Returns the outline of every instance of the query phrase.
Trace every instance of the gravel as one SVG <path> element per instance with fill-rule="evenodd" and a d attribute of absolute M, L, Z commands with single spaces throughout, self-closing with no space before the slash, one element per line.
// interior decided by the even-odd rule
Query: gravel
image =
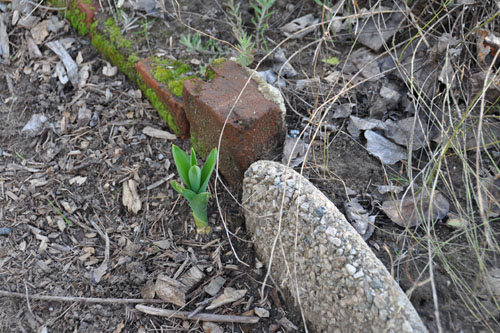
<path fill-rule="evenodd" d="M 243 190 L 243 203 L 245 207 L 247 228 L 253 235 L 257 253 L 264 263 L 269 264 L 269 257 L 278 229 L 281 229 L 280 238 L 274 250 L 272 273 L 275 282 L 282 288 L 286 288 L 293 298 L 289 300 L 290 304 L 300 304 L 309 326 L 316 331 L 403 332 L 428 332 L 413 306 L 382 263 L 377 258 L 359 235 L 335 206 L 314 185 L 294 171 L 279 163 L 267 161 L 258 161 L 251 165 L 245 174 Z"/>

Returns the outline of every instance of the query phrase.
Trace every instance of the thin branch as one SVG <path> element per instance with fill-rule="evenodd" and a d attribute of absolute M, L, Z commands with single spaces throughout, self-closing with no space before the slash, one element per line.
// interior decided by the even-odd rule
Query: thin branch
<path fill-rule="evenodd" d="M 190 316 L 191 312 L 162 309 L 150 307 L 138 304 L 134 307 L 139 311 L 148 314 L 165 317 L 176 318 L 186 320 L 188 319 L 198 321 L 196 320 L 215 322 L 227 322 L 238 323 L 251 324 L 259 322 L 259 317 L 253 316 L 222 315 L 213 314 L 207 313 L 200 313 Z"/>
<path fill-rule="evenodd" d="M 21 293 L 0 290 L 0 297 L 15 297 L 28 298 L 32 300 L 58 301 L 61 302 L 78 302 L 89 303 L 112 304 L 124 304 L 147 303 L 152 303 L 156 304 L 161 303 L 168 303 L 162 300 L 156 299 L 142 299 L 102 298 L 83 297 L 63 296 L 36 295 L 29 295 Z"/>

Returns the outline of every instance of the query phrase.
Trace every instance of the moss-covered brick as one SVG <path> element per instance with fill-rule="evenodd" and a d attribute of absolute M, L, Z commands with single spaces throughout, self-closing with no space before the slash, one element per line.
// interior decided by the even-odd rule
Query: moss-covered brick
<path fill-rule="evenodd" d="M 137 76 L 135 68 L 135 63 L 139 60 L 138 56 L 134 53 L 127 55 L 127 50 L 121 50 L 119 45 L 123 45 L 123 43 L 114 43 L 117 41 L 116 37 L 112 38 L 107 26 L 104 34 L 100 33 L 98 27 L 98 23 L 96 20 L 91 27 L 91 42 L 97 49 L 134 82 L 137 80 Z"/>
<path fill-rule="evenodd" d="M 168 59 L 162 60 L 156 57 L 151 58 L 152 71 L 153 77 L 159 82 L 165 85 L 172 94 L 179 97 L 182 97 L 182 91 L 184 82 L 187 80 L 195 77 L 192 73 L 192 69 L 190 66 L 179 61 Z"/>

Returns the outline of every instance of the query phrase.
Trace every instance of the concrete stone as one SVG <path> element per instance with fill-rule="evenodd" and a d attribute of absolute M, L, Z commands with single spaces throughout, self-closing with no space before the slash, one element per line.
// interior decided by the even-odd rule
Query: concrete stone
<path fill-rule="evenodd" d="M 233 61 L 227 60 L 209 69 L 209 73 L 213 74 L 211 80 L 207 82 L 197 79 L 189 80 L 184 83 L 183 95 L 184 99 L 186 116 L 190 124 L 190 133 L 193 146 L 202 156 L 206 156 L 211 149 L 218 146 L 219 138 L 222 132 L 219 154 L 219 170 L 231 186 L 239 191 L 244 172 L 253 162 L 262 159 L 272 159 L 279 155 L 279 148 L 282 144 L 285 136 L 284 112 L 277 103 L 270 100 L 269 95 L 264 96 L 261 85 L 259 91 L 259 82 L 249 78 L 249 73 Z"/>
<path fill-rule="evenodd" d="M 166 111 L 170 114 L 166 115 L 160 114 L 168 124 L 169 122 L 167 118 L 171 117 L 171 121 L 173 121 L 173 127 L 171 123 L 172 130 L 182 139 L 185 139 L 189 137 L 189 131 L 190 125 L 186 117 L 183 100 L 179 97 L 172 94 L 164 84 L 156 80 L 152 72 L 152 65 L 150 59 L 144 59 L 136 63 L 137 73 L 147 87 L 153 90 L 158 98 L 164 106 Z"/>
<path fill-rule="evenodd" d="M 262 262 L 269 265 L 275 239 L 279 240 L 274 250 L 271 273 L 275 282 L 290 295 L 289 304 L 300 304 L 311 331 L 320 332 L 401 332 L 403 327 L 405 332 L 428 332 L 413 306 L 397 283 L 356 231 L 328 198 L 306 179 L 292 169 L 278 163 L 269 161 L 259 161 L 252 164 L 245 174 L 242 199 L 244 208 L 247 228 L 252 234 L 257 254 Z"/>

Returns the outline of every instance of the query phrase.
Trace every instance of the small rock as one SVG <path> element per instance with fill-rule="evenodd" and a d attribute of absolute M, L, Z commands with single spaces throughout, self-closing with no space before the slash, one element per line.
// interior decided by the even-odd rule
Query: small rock
<path fill-rule="evenodd" d="M 255 313 L 258 317 L 263 318 L 268 318 L 270 315 L 269 311 L 263 308 L 257 307 L 255 307 L 254 310 Z"/>
<path fill-rule="evenodd" d="M 348 264 L 345 266 L 347 271 L 351 276 L 355 274 L 356 272 L 356 268 L 350 264 Z"/>

